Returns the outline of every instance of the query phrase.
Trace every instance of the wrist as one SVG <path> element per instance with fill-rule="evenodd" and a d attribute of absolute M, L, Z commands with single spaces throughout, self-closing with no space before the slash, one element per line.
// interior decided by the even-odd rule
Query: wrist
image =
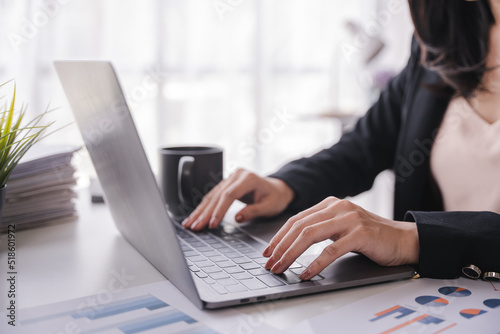
<path fill-rule="evenodd" d="M 414 265 L 419 263 L 419 239 L 418 232 L 416 224 L 412 223 L 406 223 L 407 225 L 406 230 L 405 228 L 404 246 L 406 248 L 405 253 L 407 257 L 406 263 Z"/>

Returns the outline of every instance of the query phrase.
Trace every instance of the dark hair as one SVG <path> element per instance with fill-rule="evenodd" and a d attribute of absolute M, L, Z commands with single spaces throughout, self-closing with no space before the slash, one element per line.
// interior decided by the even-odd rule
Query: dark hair
<path fill-rule="evenodd" d="M 486 61 L 489 49 L 490 28 L 495 22 L 488 0 L 467 1 L 463 0 L 409 0 L 410 11 L 414 23 L 416 35 L 422 49 L 421 61 L 424 66 L 439 73 L 446 85 L 450 86 L 456 93 L 467 98 L 473 96 L 476 90 L 486 90 L 482 83 L 482 79 L 486 71 L 488 71 Z"/>

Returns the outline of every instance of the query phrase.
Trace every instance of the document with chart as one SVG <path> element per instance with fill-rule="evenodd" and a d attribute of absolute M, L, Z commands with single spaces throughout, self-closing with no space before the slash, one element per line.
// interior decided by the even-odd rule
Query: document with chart
<path fill-rule="evenodd" d="M 23 332 L 32 333 L 35 328 L 37 333 L 50 333 L 55 330 L 69 331 L 71 333 L 123 333 L 127 334 L 144 332 L 153 333 L 188 333 L 211 334 L 218 332 L 202 324 L 190 316 L 151 294 L 146 293 L 137 296 L 124 299 L 120 298 L 100 305 L 96 297 L 89 297 L 81 300 L 73 307 L 60 309 L 61 305 L 55 305 L 51 308 L 46 306 L 44 312 L 40 309 L 34 311 L 32 315 L 23 316 L 20 322 Z"/>
<path fill-rule="evenodd" d="M 420 333 L 490 333 L 495 334 L 500 333 L 500 284 L 479 280 L 461 279 L 455 280 L 416 279 L 400 287 L 372 296 L 336 310 L 306 321 L 293 328 L 290 333 L 314 333 L 330 326 L 340 333 Z"/>
<path fill-rule="evenodd" d="M 76 333 L 83 334 L 98 333 L 102 334 L 165 333 L 200 334 L 231 333 L 236 331 L 244 319 L 240 313 L 230 309 L 213 312 L 207 312 L 198 309 L 191 303 L 168 281 L 117 290 L 109 289 L 103 289 L 94 295 L 58 303 L 20 310 L 18 321 L 15 328 L 9 328 L 6 333 L 34 333 L 41 334 Z M 263 324 L 260 328 L 266 333 L 272 333 L 272 330 L 267 330 Z"/>

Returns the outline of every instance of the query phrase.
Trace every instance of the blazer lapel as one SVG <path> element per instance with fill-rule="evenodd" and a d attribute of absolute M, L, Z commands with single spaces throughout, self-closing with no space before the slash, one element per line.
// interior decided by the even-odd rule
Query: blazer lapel
<path fill-rule="evenodd" d="M 395 164 L 394 168 L 396 176 L 394 216 L 395 219 L 402 220 L 407 210 L 441 211 L 443 207 L 440 193 L 434 181 L 430 168 L 430 159 L 431 149 L 451 97 L 450 90 L 436 91 L 433 87 L 442 84 L 442 80 L 437 73 L 420 67 L 421 75 L 415 75 L 413 85 L 409 91 L 413 93 L 407 99 L 402 111 L 403 112 L 400 142 L 395 158 Z"/>

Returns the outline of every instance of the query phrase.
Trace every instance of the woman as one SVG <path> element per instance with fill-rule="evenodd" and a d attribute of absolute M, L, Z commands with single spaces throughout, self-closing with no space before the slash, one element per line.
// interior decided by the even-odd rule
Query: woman
<path fill-rule="evenodd" d="M 263 216 L 272 216 L 287 210 L 302 211 L 288 220 L 272 240 L 263 255 L 270 258 L 265 267 L 276 273 L 281 273 L 312 244 L 329 238 L 334 240 L 299 277 L 306 280 L 314 276 L 339 257 L 350 251 L 360 252 L 381 265 L 415 264 L 421 276 L 440 278 L 455 278 L 463 272 L 471 276 L 490 277 L 500 272 L 500 140 L 500 100 L 500 72 L 497 62 L 500 57 L 500 9 L 500 0 L 459 1 L 439 0 L 410 0 L 409 4 L 415 28 L 411 57 L 407 66 L 389 85 L 377 102 L 357 124 L 353 131 L 344 135 L 339 143 L 310 157 L 291 162 L 269 177 L 260 177 L 244 170 L 239 170 L 214 188 L 182 225 L 195 230 L 217 227 L 233 200 L 253 196 L 252 200 L 235 217 L 239 223 Z M 382 218 L 340 198 L 355 195 L 370 188 L 376 175 L 389 167 L 396 173 L 394 220 Z"/>

